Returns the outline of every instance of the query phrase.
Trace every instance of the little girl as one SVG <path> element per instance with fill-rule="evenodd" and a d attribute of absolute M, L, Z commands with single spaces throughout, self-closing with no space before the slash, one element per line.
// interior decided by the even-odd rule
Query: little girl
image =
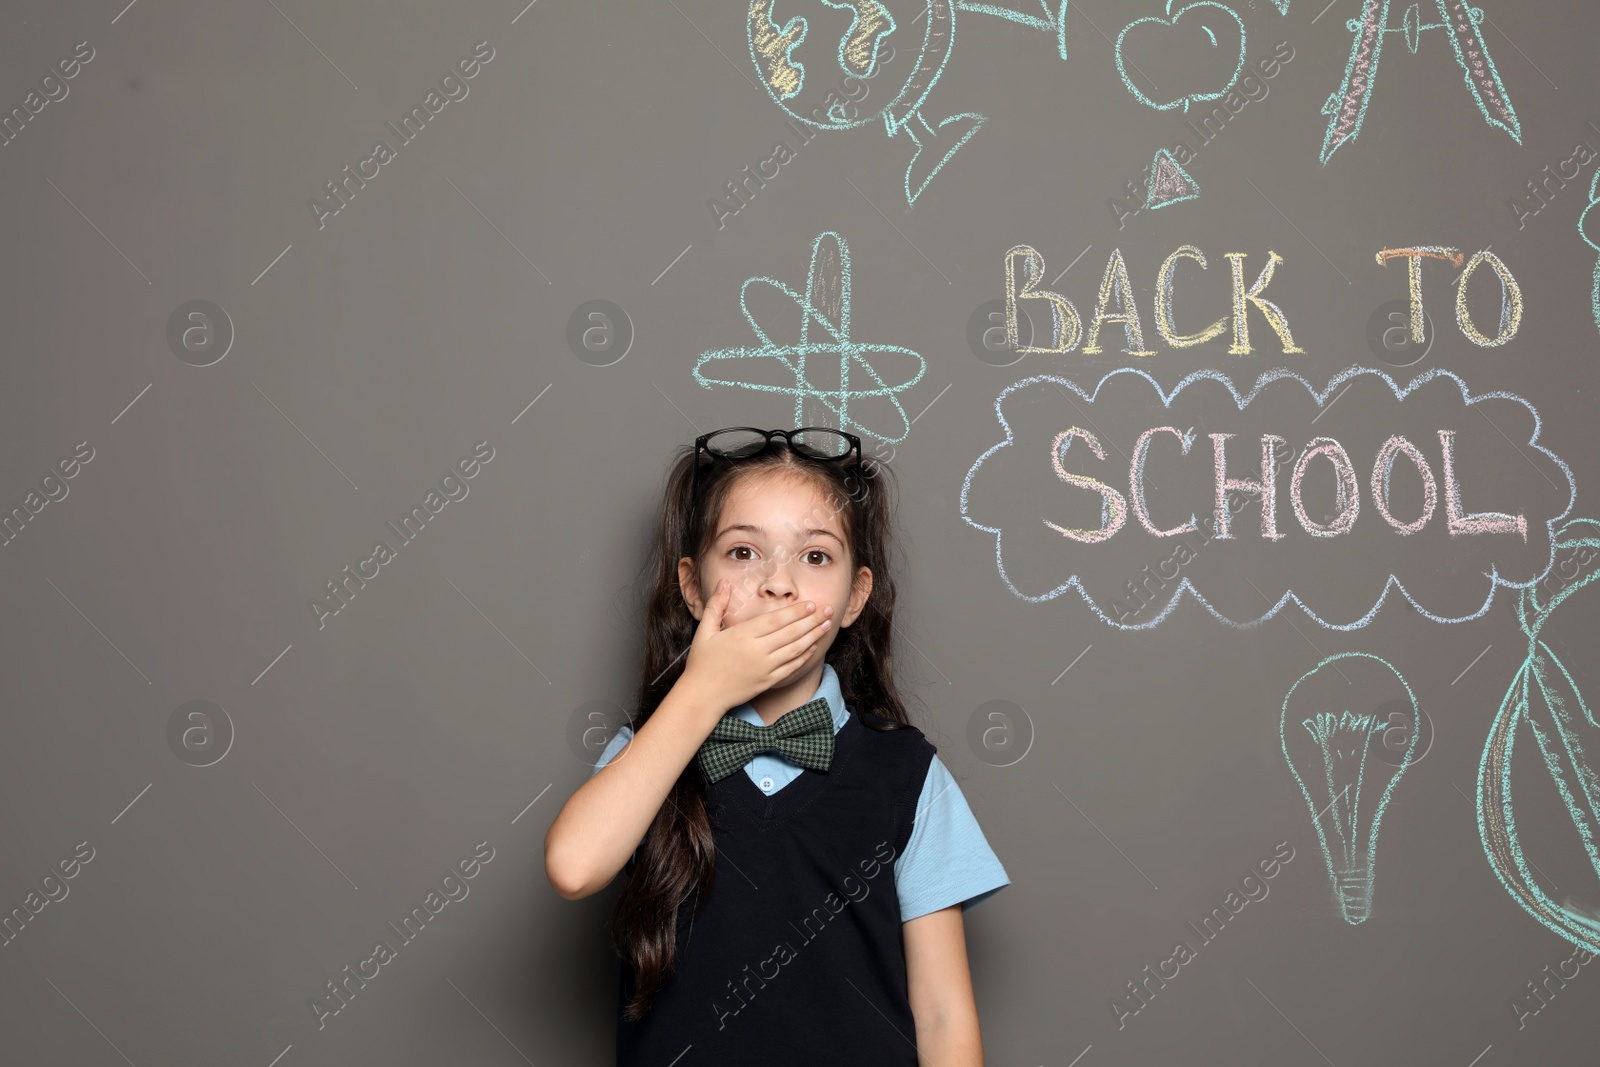
<path fill-rule="evenodd" d="M 677 456 L 666 485 L 648 605 L 637 730 L 621 729 L 552 823 L 545 842 L 546 877 L 564 898 L 580 900 L 625 874 L 610 931 L 622 963 L 617 1030 L 618 1067 L 746 1064 L 982 1066 L 981 1042 L 964 941 L 962 912 L 1010 883 L 959 790 L 923 733 L 911 725 L 894 683 L 891 646 L 894 600 L 887 467 L 862 463 L 858 437 L 822 427 L 765 431 L 741 426 L 702 436 Z"/>

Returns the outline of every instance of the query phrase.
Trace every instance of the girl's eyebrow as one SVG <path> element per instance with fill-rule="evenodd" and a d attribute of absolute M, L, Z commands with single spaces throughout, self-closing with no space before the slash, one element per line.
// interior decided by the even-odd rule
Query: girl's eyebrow
<path fill-rule="evenodd" d="M 718 535 L 718 541 L 734 531 L 745 531 L 764 536 L 766 531 L 761 527 L 748 524 L 735 524 L 724 528 Z M 843 541 L 830 530 L 819 528 L 811 528 L 803 531 L 807 538 L 820 536 L 831 538 L 843 547 Z"/>

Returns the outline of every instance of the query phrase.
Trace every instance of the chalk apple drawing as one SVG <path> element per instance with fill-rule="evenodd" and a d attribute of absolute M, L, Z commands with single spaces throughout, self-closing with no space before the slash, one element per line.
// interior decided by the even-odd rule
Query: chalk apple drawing
<path fill-rule="evenodd" d="M 1116 40 L 1114 54 L 1117 69 L 1126 87 L 1136 100 L 1154 109 L 1165 110 L 1181 105 L 1186 113 L 1190 104 L 1221 98 L 1231 90 L 1239 77 L 1245 63 L 1246 43 L 1244 23 L 1238 14 L 1230 8 L 1213 0 L 1198 0 L 1172 11 L 1173 0 L 1166 0 L 1166 17 L 1150 16 L 1134 20 L 1124 27 Z M 1122 52 L 1125 37 L 1136 27 L 1146 24 L 1154 24 L 1168 27 L 1175 26 L 1189 11 L 1204 14 L 1204 9 L 1215 9 L 1222 12 L 1239 27 L 1238 60 L 1225 85 L 1215 92 L 1190 94 L 1165 103 L 1159 103 L 1149 98 L 1132 81 L 1125 68 Z M 1216 36 L 1211 27 L 1202 22 L 1201 27 L 1214 47 L 1219 47 Z"/>

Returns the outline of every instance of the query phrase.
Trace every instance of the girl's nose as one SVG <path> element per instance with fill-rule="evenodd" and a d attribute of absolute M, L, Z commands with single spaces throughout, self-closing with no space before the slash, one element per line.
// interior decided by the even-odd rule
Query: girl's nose
<path fill-rule="evenodd" d="M 763 596 L 784 599 L 793 599 L 797 594 L 797 587 L 795 583 L 783 568 L 778 568 L 763 578 L 761 589 Z"/>

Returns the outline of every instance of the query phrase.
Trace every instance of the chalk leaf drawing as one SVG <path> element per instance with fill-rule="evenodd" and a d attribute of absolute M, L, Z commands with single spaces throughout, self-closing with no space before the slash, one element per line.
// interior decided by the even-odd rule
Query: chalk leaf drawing
<path fill-rule="evenodd" d="M 1543 637 L 1543 628 L 1563 603 L 1600 578 L 1600 569 L 1591 568 L 1546 597 L 1539 585 L 1522 591 L 1517 602 L 1517 619 L 1528 641 L 1525 660 L 1516 673 L 1491 726 L 1480 763 L 1478 786 L 1478 822 L 1480 835 L 1490 866 L 1514 901 L 1548 929 L 1578 946 L 1600 953 L 1600 924 L 1591 910 L 1574 901 L 1556 903 L 1527 859 L 1519 837 L 1513 790 L 1513 750 L 1524 723 L 1565 806 L 1591 867 L 1600 878 L 1600 850 L 1596 840 L 1600 825 L 1600 782 L 1591 753 L 1600 745 L 1600 723 L 1565 664 Z M 1600 522 L 1582 517 L 1561 525 L 1555 540 L 1561 549 L 1586 551 L 1591 561 L 1600 549 Z"/>
<path fill-rule="evenodd" d="M 1521 144 L 1520 123 L 1493 62 L 1480 29 L 1485 13 L 1461 0 L 1434 0 L 1441 22 L 1422 23 L 1421 4 L 1413 3 L 1405 10 L 1400 27 L 1388 26 L 1390 0 L 1364 0 L 1361 16 L 1348 20 L 1345 27 L 1353 34 L 1351 50 L 1341 85 L 1326 101 L 1321 112 L 1330 117 L 1318 161 L 1325 165 L 1334 152 L 1359 134 L 1374 90 L 1383 41 L 1391 33 L 1402 33 L 1410 52 L 1416 55 L 1423 31 L 1446 30 L 1467 86 L 1485 122 L 1506 131 L 1516 143 Z"/>
<path fill-rule="evenodd" d="M 1600 211 L 1595 210 L 1600 203 L 1600 170 L 1597 170 L 1589 188 L 1589 201 L 1578 221 L 1578 228 L 1580 236 L 1597 254 L 1591 293 L 1593 315 L 1597 328 L 1600 328 Z"/>
<path fill-rule="evenodd" d="M 1141 103 L 1158 110 L 1180 107 L 1187 112 L 1191 104 L 1221 98 L 1230 90 L 1238 79 L 1245 62 L 1246 38 L 1244 22 L 1236 12 L 1215 0 L 1198 0 L 1173 10 L 1173 0 L 1166 0 L 1166 17 L 1150 16 L 1133 20 L 1122 29 L 1115 42 L 1114 56 L 1119 75 L 1130 93 Z M 1138 87 L 1127 72 L 1123 54 L 1124 44 L 1129 34 L 1139 28 L 1140 35 L 1171 30 L 1185 20 L 1198 24 L 1213 48 L 1222 48 L 1212 24 L 1221 25 L 1230 19 L 1238 28 L 1237 58 L 1232 71 L 1225 84 L 1213 91 L 1201 91 L 1158 102 L 1147 95 Z"/>
<path fill-rule="evenodd" d="M 1352 652 L 1330 656 L 1297 680 L 1286 694 L 1279 722 L 1282 751 L 1308 805 L 1340 912 L 1347 924 L 1363 923 L 1371 913 L 1377 843 L 1381 821 L 1400 776 L 1412 765 L 1418 732 L 1409 730 L 1410 742 L 1398 763 L 1386 762 L 1382 738 L 1391 723 L 1372 711 L 1400 695 L 1411 704 L 1411 722 L 1418 718 L 1415 695 L 1394 666 L 1368 653 Z"/>
<path fill-rule="evenodd" d="M 748 322 L 761 344 L 704 352 L 693 369 L 695 380 L 705 388 L 722 385 L 794 396 L 796 425 L 803 425 L 805 399 L 815 396 L 836 415 L 838 427 L 893 444 L 905 440 L 911 426 L 897 395 L 920 381 L 927 366 L 921 354 L 897 345 L 856 343 L 851 336 L 851 277 L 848 245 L 839 233 L 824 231 L 814 240 L 805 296 L 767 276 L 747 279 L 741 288 L 740 305 Z M 747 301 L 753 286 L 765 287 L 787 299 L 799 313 L 798 329 L 766 331 Z M 758 364 L 763 372 L 776 367 L 794 382 L 778 384 L 737 378 L 711 378 L 701 372 L 705 364 L 735 361 L 735 370 Z M 815 386 L 808 375 L 808 361 L 837 368 L 838 388 Z M 879 364 L 892 364 L 901 372 L 890 385 L 880 373 Z"/>

